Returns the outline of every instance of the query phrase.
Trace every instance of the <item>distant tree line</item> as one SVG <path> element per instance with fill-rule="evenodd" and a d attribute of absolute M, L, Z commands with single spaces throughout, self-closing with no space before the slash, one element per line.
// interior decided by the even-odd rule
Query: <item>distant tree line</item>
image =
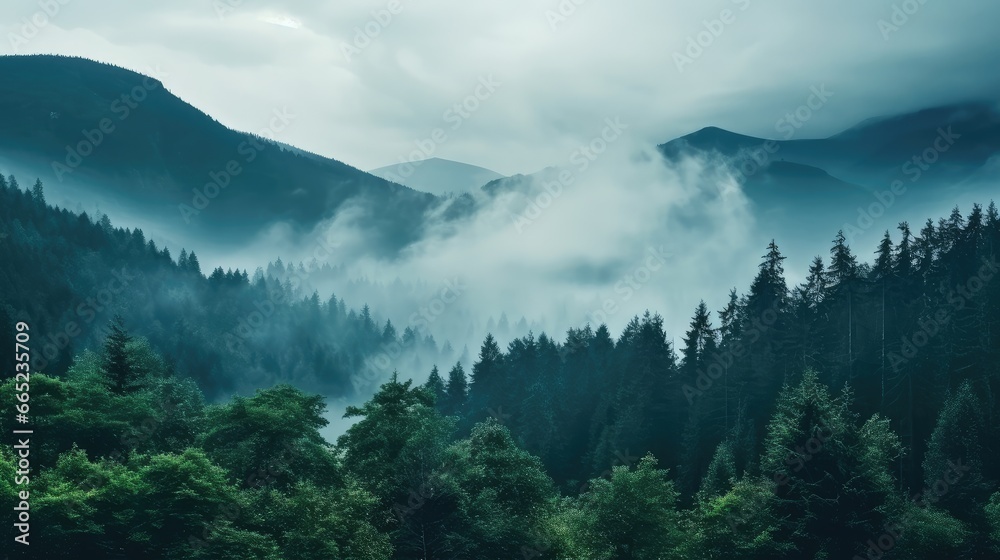
<path fill-rule="evenodd" d="M 542 333 L 517 338 L 504 348 L 488 335 L 472 363 L 433 369 L 421 386 L 394 375 L 363 405 L 346 409 L 354 424 L 331 446 L 318 433 L 325 424 L 323 398 L 284 383 L 211 405 L 197 386 L 214 376 L 193 374 L 213 349 L 220 368 L 237 384 L 239 365 L 280 372 L 301 357 L 266 363 L 260 339 L 249 338 L 243 351 L 224 353 L 210 333 L 230 332 L 234 319 L 252 308 L 255 282 L 236 272 L 201 276 L 189 253 L 178 263 L 130 233 L 47 207 L 33 195 L 7 185 L 3 192 L 4 255 L 4 287 L 16 288 L 14 302 L 34 293 L 48 310 L 76 303 L 76 283 L 97 271 L 132 265 L 144 275 L 140 285 L 153 310 L 124 309 L 123 318 L 94 320 L 108 326 L 95 345 L 66 362 L 65 372 L 31 377 L 38 445 L 32 484 L 39 548 L 45 557 L 295 559 L 672 559 L 995 558 L 1000 552 L 1000 457 L 997 406 L 1000 284 L 995 263 L 1000 224 L 995 205 L 925 224 L 916 235 L 905 222 L 881 243 L 872 264 L 861 263 L 838 233 L 827 261 L 816 258 L 804 285 L 788 287 L 777 243 L 771 243 L 746 294 L 733 293 L 716 317 L 699 303 L 679 349 L 672 346 L 656 313 L 634 318 L 616 338 L 605 325 L 570 330 L 561 341 Z M 290 304 L 278 321 L 291 348 L 311 348 L 317 328 L 329 328 L 330 308 L 314 300 Z M 13 508 L 15 458 L 8 447 L 0 449 L 0 507 Z M 190 318 L 185 345 L 138 321 L 171 315 Z M 0 408 L 13 406 L 11 379 L 0 390 Z M 351 330 L 381 340 L 373 324 Z M 13 430 L 11 415 L 2 415 L 0 430 Z M 318 372 L 333 371 L 334 365 L 313 365 Z M 90 278 L 88 288 L 100 286 L 104 278 Z M 204 347 L 206 356 L 184 355 Z M 15 274 L 28 270 L 32 283 Z"/>

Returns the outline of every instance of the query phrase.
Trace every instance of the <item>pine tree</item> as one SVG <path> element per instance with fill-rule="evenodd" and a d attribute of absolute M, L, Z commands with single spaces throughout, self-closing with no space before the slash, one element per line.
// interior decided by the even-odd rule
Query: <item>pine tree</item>
<path fill-rule="evenodd" d="M 443 415 L 463 417 L 467 412 L 466 408 L 468 397 L 468 381 L 461 362 L 457 362 L 449 372 L 447 384 L 445 390 L 445 394 L 440 408 Z"/>
<path fill-rule="evenodd" d="M 504 392 L 506 379 L 504 364 L 504 357 L 492 334 L 487 334 L 480 351 L 478 360 L 473 366 L 471 381 L 469 389 L 469 419 L 473 424 L 483 420 L 492 414 L 489 410 L 497 410 L 507 398 Z"/>
<path fill-rule="evenodd" d="M 834 245 L 831 249 L 831 260 L 827 271 L 830 302 L 836 311 L 831 317 L 833 331 L 831 338 L 836 344 L 833 355 L 828 357 L 828 367 L 839 370 L 833 378 L 835 384 L 839 385 L 854 379 L 856 320 L 856 303 L 859 280 L 859 271 L 857 261 L 846 241 L 843 231 L 839 231 L 834 240 Z"/>
<path fill-rule="evenodd" d="M 103 231 L 110 234 L 114 230 L 113 225 L 109 217 L 106 213 L 102 213 L 100 219 L 98 223 Z"/>
<path fill-rule="evenodd" d="M 690 409 L 682 440 L 684 448 L 682 466 L 679 470 L 681 488 L 688 493 L 692 492 L 711 458 L 711 446 L 728 432 L 730 419 L 728 392 L 729 385 L 728 372 L 728 361 L 720 359 L 715 332 L 712 328 L 707 306 L 703 300 L 698 306 L 685 337 L 682 352 L 681 374 L 685 382 L 697 386 L 699 376 L 714 381 L 707 394 L 703 394 Z"/>
<path fill-rule="evenodd" d="M 747 350 L 744 358 L 740 359 L 736 365 L 740 370 L 738 375 L 739 393 L 737 398 L 750 398 L 753 407 L 761 406 L 774 397 L 786 379 L 796 371 L 793 367 L 794 359 L 788 355 L 790 350 L 788 323 L 788 289 L 784 276 L 783 264 L 784 258 L 773 240 L 768 246 L 768 251 L 763 257 L 757 274 L 752 283 L 744 307 L 746 318 L 740 341 Z M 763 416 L 765 411 L 754 409 L 750 415 Z"/>
<path fill-rule="evenodd" d="M 886 396 L 886 385 L 888 372 L 886 368 L 887 342 L 886 331 L 887 315 L 892 313 L 887 312 L 887 306 L 891 307 L 893 302 L 889 299 L 891 295 L 891 290 L 894 286 L 894 250 L 892 241 L 888 230 L 886 230 L 877 250 L 875 265 L 873 271 L 874 279 L 878 282 L 879 292 L 878 305 L 879 313 L 877 319 L 879 323 L 880 353 L 880 391 L 879 410 L 884 412 Z"/>
<path fill-rule="evenodd" d="M 200 264 L 194 252 L 195 251 L 191 251 L 188 256 L 186 264 L 187 270 L 196 274 L 200 275 L 201 271 Z"/>
<path fill-rule="evenodd" d="M 704 361 L 711 356 L 705 353 L 714 351 L 716 344 L 716 337 L 711 325 L 711 321 L 706 303 L 702 300 L 697 307 L 683 342 L 681 371 L 689 380 L 697 376 L 697 372 L 704 367 Z"/>
<path fill-rule="evenodd" d="M 808 271 L 808 275 L 806 285 L 806 290 L 810 307 L 814 309 L 818 307 L 826 293 L 827 285 L 826 281 L 827 277 L 824 262 L 821 256 L 816 256 L 812 262 Z"/>
<path fill-rule="evenodd" d="M 703 503 L 713 498 L 723 495 L 731 489 L 737 477 L 736 461 L 731 442 L 723 441 L 716 448 L 706 473 L 702 479 L 697 496 L 697 501 Z"/>
<path fill-rule="evenodd" d="M 436 365 L 434 365 L 428 379 L 424 385 L 424 388 L 434 395 L 436 407 L 439 411 L 442 409 L 445 393 L 445 384 L 441 377 L 438 369 Z"/>
<path fill-rule="evenodd" d="M 381 339 L 381 343 L 384 345 L 392 344 L 397 342 L 397 332 L 391 321 L 387 319 L 386 323 L 382 331 Z"/>
<path fill-rule="evenodd" d="M 729 299 L 726 305 L 722 310 L 718 312 L 720 323 L 719 333 L 721 337 L 721 347 L 727 348 L 738 339 L 742 324 L 741 317 L 742 313 L 739 303 L 739 297 L 735 288 L 732 288 L 729 294 Z"/>
<path fill-rule="evenodd" d="M 791 310 L 793 327 L 790 329 L 788 355 L 802 369 L 821 368 L 821 357 L 825 351 L 825 343 L 828 338 L 828 324 L 821 313 L 825 313 L 823 304 L 827 289 L 825 266 L 822 257 L 816 256 L 809 267 L 806 282 L 795 289 L 792 299 Z"/>
<path fill-rule="evenodd" d="M 501 316 L 496 326 L 497 334 L 501 336 L 507 336 L 509 333 L 509 322 L 505 312 L 502 312 Z"/>
<path fill-rule="evenodd" d="M 1000 250 L 1000 213 L 997 208 L 995 202 L 991 201 L 987 209 L 986 221 L 987 241 L 987 253 L 991 255 L 997 254 Z"/>
<path fill-rule="evenodd" d="M 781 539 L 793 543 L 797 549 L 796 558 L 851 558 L 863 550 L 867 541 L 883 532 L 895 494 L 889 469 L 902 450 L 898 439 L 888 426 L 888 421 L 875 416 L 860 426 L 848 406 L 852 398 L 848 390 L 835 399 L 812 371 L 804 372 L 801 383 L 782 390 L 769 425 L 761 465 L 762 473 L 775 482 L 774 507 L 782 521 Z"/>
<path fill-rule="evenodd" d="M 927 502 L 944 508 L 961 521 L 984 527 L 983 511 L 991 489 L 996 488 L 997 481 L 989 478 L 986 471 L 995 467 L 990 464 L 991 450 L 997 439 L 996 429 L 989 424 L 983 401 L 977 396 L 972 384 L 967 381 L 961 384 L 956 392 L 948 398 L 941 410 L 924 457 L 924 487 L 933 490 L 924 494 L 923 499 Z M 941 479 L 949 485 L 947 492 L 940 492 Z M 939 491 L 933 492 L 936 484 Z"/>
<path fill-rule="evenodd" d="M 37 203 L 41 204 L 45 204 L 45 201 L 43 185 L 40 179 L 37 179 L 32 188 L 32 197 Z"/>
<path fill-rule="evenodd" d="M 118 394 L 123 394 L 132 389 L 136 381 L 134 371 L 127 352 L 127 347 L 132 339 L 125 328 L 124 319 L 116 314 L 109 326 L 109 333 L 105 340 L 103 351 L 103 367 L 110 383 L 111 390 Z"/>
<path fill-rule="evenodd" d="M 779 310 L 784 309 L 787 302 L 788 290 L 784 275 L 783 262 L 786 257 L 782 256 L 776 243 L 772 239 L 767 248 L 767 254 L 763 257 L 763 261 L 760 265 L 758 274 L 751 285 L 748 301 L 748 312 L 751 317 L 759 317 L 768 309 Z"/>
<path fill-rule="evenodd" d="M 360 317 L 362 324 L 362 328 L 364 332 L 369 333 L 374 336 L 377 336 L 377 327 L 372 317 L 370 308 L 367 303 L 363 305 Z"/>
<path fill-rule="evenodd" d="M 857 278 L 857 261 L 846 241 L 843 231 L 840 230 L 834 240 L 834 245 L 831 249 L 831 261 L 828 272 L 831 283 L 834 288 L 848 283 Z"/>
<path fill-rule="evenodd" d="M 894 271 L 897 277 L 904 279 L 909 278 L 913 270 L 913 237 L 908 222 L 904 221 L 899 223 L 898 228 L 901 233 L 901 238 L 896 250 L 894 261 Z"/>
<path fill-rule="evenodd" d="M 940 243 L 937 231 L 932 220 L 928 219 L 914 243 L 917 263 L 917 271 L 925 286 L 929 286 L 934 282 L 937 270 L 937 258 L 941 252 L 939 251 Z"/>
<path fill-rule="evenodd" d="M 873 271 L 876 279 L 881 280 L 887 279 L 892 275 L 893 271 L 894 258 L 893 243 L 888 230 L 886 230 L 877 250 L 876 251 L 876 259 Z"/>

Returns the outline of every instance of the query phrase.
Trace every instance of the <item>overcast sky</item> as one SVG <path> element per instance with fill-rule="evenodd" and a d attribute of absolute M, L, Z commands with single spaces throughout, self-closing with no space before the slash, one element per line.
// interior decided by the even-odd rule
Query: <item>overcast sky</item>
<path fill-rule="evenodd" d="M 812 86 L 825 85 L 835 96 L 798 134 L 802 138 L 824 136 L 869 117 L 954 101 L 997 96 L 1000 74 L 995 71 L 1000 49 L 994 25 L 1000 20 L 1000 4 L 994 1 L 888 0 L 811 1 L 791 0 L 718 0 L 712 1 L 508 0 L 504 2 L 315 0 L 178 0 L 164 1 L 44 0 L 0 3 L 3 52 L 75 54 L 145 72 L 158 70 L 169 90 L 231 127 L 256 132 L 266 126 L 274 109 L 294 113 L 294 122 L 277 139 L 367 169 L 399 162 L 437 127 L 447 132 L 445 141 L 423 142 L 437 156 L 481 165 L 503 173 L 532 172 L 549 165 L 564 164 L 580 142 L 598 135 L 606 117 L 619 117 L 634 138 L 656 144 L 711 124 L 753 135 L 773 136 L 777 119 L 806 101 Z M 34 35 L 22 28 L 48 2 L 60 7 Z M 464 114 L 446 111 L 463 101 L 476 110 Z M 701 32 L 701 52 L 687 47 Z M 894 4 L 913 13 L 898 12 L 893 23 Z"/>

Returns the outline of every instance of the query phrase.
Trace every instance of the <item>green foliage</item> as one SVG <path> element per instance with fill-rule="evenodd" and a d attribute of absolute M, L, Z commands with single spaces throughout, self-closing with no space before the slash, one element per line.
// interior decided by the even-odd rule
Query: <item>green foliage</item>
<path fill-rule="evenodd" d="M 958 558 L 969 557 L 969 542 L 970 532 L 964 524 L 944 511 L 936 508 L 920 507 L 909 502 L 898 517 L 894 517 L 886 526 L 885 530 L 873 536 L 872 541 L 879 549 L 879 540 L 883 545 L 892 543 L 888 550 L 892 551 L 893 557 L 905 560 L 921 560 L 935 558 Z"/>
<path fill-rule="evenodd" d="M 781 520 L 776 509 L 777 504 L 774 498 L 774 483 L 767 480 L 747 477 L 736 481 L 732 488 L 723 495 L 700 501 L 691 518 L 692 535 L 689 543 L 690 557 L 708 560 L 738 558 L 748 560 L 759 560 L 794 557 L 794 546 L 780 538 L 781 530 Z"/>
<path fill-rule="evenodd" d="M 724 441 L 717 447 L 707 471 L 702 480 L 697 496 L 698 502 L 702 502 L 725 494 L 732 486 L 737 476 L 736 460 L 732 445 L 729 441 Z"/>
<path fill-rule="evenodd" d="M 188 544 L 179 545 L 176 541 L 179 534 L 211 539 L 213 526 L 205 536 L 205 524 L 225 525 L 228 521 L 218 516 L 227 509 L 239 506 L 237 488 L 229 482 L 223 469 L 211 463 L 203 450 L 189 449 L 178 455 L 168 454 L 134 458 L 140 483 L 135 488 L 135 519 L 122 529 L 130 529 L 129 539 L 140 543 L 148 550 L 163 553 L 166 557 L 176 556 L 174 549 Z"/>
<path fill-rule="evenodd" d="M 0 261 L 5 264 L 0 279 L 0 336 L 12 341 L 11 327 L 16 319 L 31 318 L 34 371 L 64 375 L 73 357 L 87 348 L 107 356 L 116 394 L 127 391 L 133 379 L 122 354 L 123 335 L 144 338 L 168 358 L 171 371 L 180 377 L 194 379 L 210 401 L 284 382 L 328 395 L 356 396 L 357 366 L 382 349 L 382 332 L 373 320 L 365 321 L 334 296 L 320 307 L 300 281 L 307 269 L 269 266 L 252 280 L 246 271 L 230 270 L 210 278 L 200 275 L 198 257 L 183 250 L 179 260 L 147 239 L 140 229 L 115 228 L 106 214 L 91 216 L 45 205 L 34 194 L 15 188 L 0 188 Z M 431 338 L 404 350 L 398 362 L 426 355 L 449 360 Z M 340 281 L 342 270 L 329 262 L 309 267 L 309 278 Z M 107 353 L 100 350 L 106 345 L 106 325 L 118 314 L 131 332 L 115 332 L 124 325 L 116 323 Z M 0 363 L 11 364 L 13 346 L 0 346 Z"/>
<path fill-rule="evenodd" d="M 646 455 L 633 470 L 624 465 L 613 468 L 610 479 L 596 479 L 591 481 L 587 492 L 579 498 L 578 511 L 569 521 L 574 530 L 574 555 L 595 560 L 630 559 L 640 560 L 679 559 L 684 557 L 681 552 L 685 537 L 680 527 L 681 515 L 675 510 L 678 495 L 666 471 L 655 468 L 658 461 L 650 455 Z"/>
<path fill-rule="evenodd" d="M 515 558 L 527 554 L 530 558 L 549 548 L 551 537 L 539 531 L 553 512 L 553 501 L 556 496 L 554 487 L 538 459 L 518 447 L 513 440 L 508 429 L 491 419 L 474 428 L 469 438 L 453 445 L 448 451 L 449 476 L 460 490 L 459 517 L 461 525 L 450 537 L 452 551 L 467 557 L 488 559 Z"/>
<path fill-rule="evenodd" d="M 133 388 L 137 380 L 137 373 L 127 354 L 127 349 L 132 339 L 125 329 L 124 320 L 120 315 L 116 315 L 110 326 L 110 331 L 105 340 L 103 351 L 103 368 L 109 379 L 109 384 L 113 392 L 117 394 L 122 394 Z"/>
<path fill-rule="evenodd" d="M 468 399 L 468 383 L 466 375 L 461 363 L 459 362 L 450 370 L 444 396 L 439 407 L 443 414 L 449 416 L 459 416 L 466 414 L 466 407 Z"/>
<path fill-rule="evenodd" d="M 42 464 L 54 465 L 59 454 L 76 446 L 93 458 L 106 457 L 121 460 L 133 453 L 156 453 L 179 452 L 194 443 L 197 431 L 201 428 L 204 404 L 201 392 L 192 381 L 167 376 L 162 372 L 151 372 L 140 387 L 123 395 L 112 391 L 97 354 L 86 352 L 76 358 L 64 380 L 36 373 L 31 376 L 31 416 L 36 429 L 45 436 L 38 439 L 32 450 Z M 14 381 L 10 380 L 0 385 L 6 389 L 0 399 L 5 406 L 14 407 Z M 0 426 L 8 430 L 13 429 L 11 416 L 0 416 Z M 148 347 L 141 343 L 129 349 L 129 360 L 133 352 L 148 352 Z"/>
<path fill-rule="evenodd" d="M 432 369 L 427 381 L 424 385 L 424 388 L 434 396 L 436 404 L 440 407 L 445 395 L 445 384 L 440 374 L 436 365 Z"/>
<path fill-rule="evenodd" d="M 893 505 L 894 481 L 887 471 L 902 452 L 902 447 L 885 420 L 874 417 L 862 426 L 856 425 L 856 415 L 849 411 L 850 393 L 846 391 L 839 399 L 832 397 L 813 372 L 806 372 L 798 385 L 786 388 L 779 397 L 775 413 L 769 425 L 761 467 L 763 473 L 777 485 L 775 490 L 776 510 L 783 520 L 779 540 L 793 544 L 799 555 L 809 558 L 820 556 L 842 557 L 856 554 L 871 535 L 879 535 Z"/>
<path fill-rule="evenodd" d="M 965 283 L 1000 246 L 1000 224 L 995 207 L 928 223 L 915 238 L 904 223 L 899 244 L 884 235 L 873 266 L 858 263 L 842 234 L 835 239 L 829 270 L 815 259 L 805 283 L 789 292 L 777 244 L 771 243 L 747 295 L 732 293 L 715 330 L 707 306 L 699 304 L 678 357 L 660 315 L 633 317 L 616 341 L 605 326 L 570 329 L 563 344 L 543 333 L 513 339 L 505 351 L 488 336 L 473 367 L 471 388 L 459 362 L 444 381 L 436 367 L 423 388 L 394 376 L 367 401 L 344 415 L 355 422 L 332 448 L 318 432 L 326 425 L 324 398 L 284 384 L 206 406 L 203 389 L 212 397 L 282 379 L 345 391 L 356 366 L 381 345 L 420 342 L 412 327 L 399 333 L 365 306 L 360 313 L 347 312 L 343 300 L 294 299 L 285 268 L 250 282 L 245 273 L 217 270 L 204 279 L 196 255 L 183 250 L 177 264 L 137 232 L 44 206 L 41 198 L 0 186 L 0 228 L 9 241 L 0 245 L 0 256 L 12 269 L 47 271 L 31 278 L 0 274 L 0 335 L 10 340 L 9 324 L 20 311 L 13 302 L 36 301 L 37 330 L 59 336 L 68 316 L 82 324 L 49 365 L 31 377 L 33 526 L 44 558 L 351 559 L 689 559 L 864 558 L 992 558 L 1000 553 L 1000 506 L 996 395 L 1000 389 L 1000 286 L 995 280 L 954 310 L 940 287 Z M 102 274 L 131 262 L 142 277 L 108 309 L 126 314 L 135 336 L 116 318 L 106 336 L 74 307 L 104 286 Z M 0 448 L 0 507 L 13 507 L 15 455 Z M 234 327 L 262 300 L 275 305 L 264 326 L 233 339 Z M 0 381 L 0 409 L 13 409 L 15 380 Z M 282 350 L 262 351 L 267 336 L 283 339 Z M 677 487 L 657 465 L 668 465 L 680 477 Z M 11 414 L 3 414 L 0 431 L 14 430 Z M 906 349 L 921 331 L 928 344 Z"/>
<path fill-rule="evenodd" d="M 352 482 L 341 488 L 323 488 L 308 482 L 300 482 L 285 491 L 270 488 L 248 492 L 246 514 L 250 517 L 248 524 L 262 533 L 271 535 L 279 547 L 280 557 L 286 560 L 324 560 L 330 558 L 349 558 L 361 560 L 381 560 L 390 558 L 392 550 L 388 536 L 379 532 L 374 525 L 377 504 L 373 496 Z"/>
<path fill-rule="evenodd" d="M 36 179 L 36 181 L 32 187 L 31 191 L 32 197 L 37 203 L 41 204 L 45 204 L 44 189 L 43 184 L 40 179 Z"/>
<path fill-rule="evenodd" d="M 961 520 L 983 525 L 982 512 L 990 490 L 997 482 L 986 479 L 984 462 L 997 434 L 988 424 L 984 403 L 973 391 L 972 384 L 967 381 L 962 383 L 956 392 L 945 402 L 930 440 L 923 464 L 926 486 L 931 488 L 945 478 L 950 478 L 948 491 L 939 497 L 939 505 Z"/>
<path fill-rule="evenodd" d="M 307 394 L 289 385 L 281 385 L 265 390 L 258 390 L 253 397 L 235 397 L 230 403 L 211 407 L 207 411 L 207 427 L 198 441 L 210 458 L 228 471 L 230 479 L 244 487 L 254 488 L 272 484 L 284 488 L 300 481 L 310 481 L 320 486 L 328 486 L 341 481 L 340 469 L 331 448 L 318 431 L 329 422 L 323 417 L 326 405 L 322 396 Z"/>
<path fill-rule="evenodd" d="M 441 462 L 441 455 L 454 429 L 454 423 L 440 416 L 434 408 L 433 396 L 424 389 L 412 386 L 412 381 L 399 382 L 395 374 L 363 407 L 348 407 L 344 418 L 361 418 L 338 439 L 337 446 L 343 455 L 344 468 L 359 480 L 384 506 L 389 507 L 406 496 L 410 489 L 420 485 Z"/>
<path fill-rule="evenodd" d="M 997 553 L 1000 553 L 1000 492 L 996 492 L 991 497 L 985 508 L 985 512 L 989 527 L 989 536 L 992 542 L 992 546 Z"/>

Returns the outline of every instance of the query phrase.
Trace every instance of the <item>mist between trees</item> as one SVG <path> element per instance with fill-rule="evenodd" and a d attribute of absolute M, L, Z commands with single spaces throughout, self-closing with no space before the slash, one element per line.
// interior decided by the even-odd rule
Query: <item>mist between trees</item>
<path fill-rule="evenodd" d="M 401 338 L 389 324 L 379 329 L 370 308 L 350 312 L 341 298 L 296 293 L 269 275 L 220 270 L 206 277 L 192 252 L 175 258 L 133 231 L 45 205 L 43 190 L 27 192 L 5 177 L 0 187 L 0 257 L 20 274 L 1 277 L 0 329 L 8 329 L 20 303 L 37 331 L 55 331 L 75 305 L 127 264 L 137 274 L 108 311 L 122 314 L 105 335 L 96 328 L 72 339 L 31 382 L 39 469 L 32 473 L 33 543 L 48 557 L 239 558 L 869 558 L 990 558 L 998 553 L 1000 518 L 996 353 L 1000 347 L 1000 284 L 988 280 L 1000 236 L 1000 218 L 994 205 L 927 222 L 916 236 L 905 222 L 881 244 L 871 264 L 858 261 L 841 233 L 833 239 L 829 260 L 815 259 L 804 284 L 788 287 L 777 242 L 769 245 L 747 293 L 733 290 L 715 325 L 706 304 L 700 304 L 676 349 L 654 311 L 632 318 L 617 337 L 603 324 L 569 329 L 560 340 L 543 332 L 516 337 L 503 347 L 489 334 L 475 355 L 460 364 L 424 339 L 423 365 L 398 361 L 387 380 L 345 412 L 353 423 L 335 443 L 323 439 L 325 398 L 307 391 L 319 388 L 352 391 L 351 377 L 387 342 Z M 228 348 L 222 338 L 274 286 L 289 294 L 241 349 Z M 895 367 L 889 357 L 944 307 L 951 315 L 919 351 Z M 266 373 L 269 387 L 252 392 L 239 384 L 252 369 Z M 0 449 L 0 467 L 9 481 L 15 457 Z M 13 508 L 15 495 L 0 485 L 0 502 Z M 0 398 L 8 408 L 14 391 L 7 387 Z M 10 430 L 12 419 L 3 415 L 0 428 Z M 445 380 L 434 364 L 450 369 Z M 948 303 L 960 293 L 964 306 Z"/>

